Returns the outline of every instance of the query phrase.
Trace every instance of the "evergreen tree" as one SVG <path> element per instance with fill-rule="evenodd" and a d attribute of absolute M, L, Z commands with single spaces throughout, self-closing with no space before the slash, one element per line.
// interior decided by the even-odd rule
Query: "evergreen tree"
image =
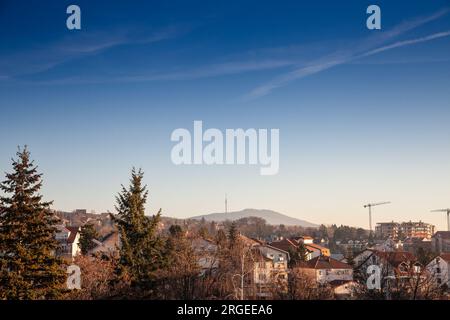
<path fill-rule="evenodd" d="M 228 231 L 228 239 L 230 247 L 234 245 L 238 242 L 239 232 L 237 226 L 235 222 L 232 222 L 232 223 Z"/>
<path fill-rule="evenodd" d="M 82 254 L 85 255 L 92 249 L 95 248 L 96 244 L 92 240 L 97 239 L 99 235 L 95 228 L 93 224 L 89 223 L 87 223 L 81 227 L 80 238 L 79 242 L 80 244 Z"/>
<path fill-rule="evenodd" d="M 183 230 L 181 226 L 177 225 L 171 225 L 169 228 L 169 232 L 170 236 L 175 237 L 181 237 L 183 234 Z"/>
<path fill-rule="evenodd" d="M 46 299 L 57 298 L 61 291 L 65 278 L 65 272 L 62 266 L 62 261 L 55 256 L 58 244 L 55 239 L 57 219 L 50 209 L 51 202 L 44 202 L 39 192 L 42 186 L 42 174 L 37 173 L 37 168 L 30 159 L 30 154 L 25 146 L 24 150 L 19 149 L 17 153 L 17 159 L 12 161 L 13 173 L 6 173 L 6 180 L 0 184 L 0 189 L 6 194 L 0 198 L 0 299 Z"/>
<path fill-rule="evenodd" d="M 142 184 L 143 174 L 142 170 L 136 171 L 133 167 L 129 189 L 122 186 L 122 190 L 116 198 L 117 203 L 116 207 L 117 213 L 113 218 L 119 230 L 121 245 L 118 272 L 120 276 L 124 276 L 130 280 L 132 286 L 138 289 L 151 290 L 155 288 L 157 277 L 157 272 L 166 265 L 164 250 L 164 244 L 161 238 L 157 233 L 158 224 L 160 223 L 161 210 L 155 215 L 151 217 L 145 216 L 145 204 L 147 200 L 148 192 L 145 185 Z"/>
<path fill-rule="evenodd" d="M 289 251 L 290 258 L 289 265 L 292 268 L 296 266 L 301 262 L 303 262 L 307 261 L 307 257 L 308 251 L 306 247 L 303 243 L 300 243 L 298 247 L 295 250 L 291 249 Z"/>
<path fill-rule="evenodd" d="M 224 231 L 225 230 L 220 229 L 217 233 L 215 239 L 215 241 L 218 246 L 223 247 L 225 246 L 227 241 L 227 237 Z"/>

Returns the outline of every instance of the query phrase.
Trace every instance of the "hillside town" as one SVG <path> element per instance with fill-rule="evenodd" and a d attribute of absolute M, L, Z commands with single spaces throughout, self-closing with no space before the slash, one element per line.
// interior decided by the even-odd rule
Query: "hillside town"
<path fill-rule="evenodd" d="M 374 231 L 342 225 L 270 225 L 262 217 L 248 216 L 236 220 L 208 221 L 204 217 L 193 219 L 177 219 L 163 216 L 161 210 L 151 215 L 145 211 L 148 194 L 143 171 L 132 169 L 129 186 L 122 186 L 116 197 L 115 211 L 98 214 L 82 209 L 66 212 L 51 210 L 51 202 L 45 202 L 40 192 L 43 180 L 25 147 L 17 152 L 17 159 L 13 160 L 12 171 L 0 185 L 3 195 L 0 199 L 0 300 L 81 299 L 85 300 L 108 299 L 195 300 L 310 300 L 353 299 L 416 300 L 449 300 L 450 231 L 435 230 L 434 226 L 423 221 L 389 222 L 378 222 Z"/>
<path fill-rule="evenodd" d="M 242 246 L 240 263 L 244 271 L 235 274 L 233 279 L 234 293 L 228 298 L 241 299 L 275 299 L 286 298 L 291 290 L 289 286 L 299 278 L 304 282 L 302 287 L 305 291 L 296 298 L 339 299 L 372 298 L 365 286 L 368 278 L 367 269 L 370 265 L 380 266 L 382 273 L 383 288 L 379 292 L 385 296 L 377 298 L 388 298 L 400 293 L 406 296 L 418 288 L 426 294 L 417 298 L 431 298 L 448 299 L 450 284 L 449 270 L 450 258 L 450 231 L 436 231 L 433 225 L 420 221 L 377 223 L 373 239 L 368 230 L 359 230 L 339 236 L 339 231 L 346 228 L 322 225 L 318 228 L 301 228 L 266 225 L 264 219 L 252 217 L 235 221 L 215 222 L 207 222 L 200 220 L 184 220 L 164 218 L 158 223 L 158 233 L 169 234 L 172 227 L 177 226 L 193 250 L 199 270 L 198 277 L 213 274 L 220 269 L 219 239 L 220 235 L 230 238 L 232 232 L 238 232 L 238 241 Z M 96 215 L 79 209 L 72 212 L 56 212 L 62 221 L 57 238 L 62 249 L 60 255 L 69 261 L 77 261 L 77 257 L 82 256 L 80 242 L 83 226 L 93 225 L 99 238 L 91 238 L 92 244 L 85 255 L 109 257 L 118 255 L 121 243 L 119 234 L 109 213 Z M 258 225 L 257 229 L 270 229 L 266 237 L 257 237 L 253 226 Z"/>

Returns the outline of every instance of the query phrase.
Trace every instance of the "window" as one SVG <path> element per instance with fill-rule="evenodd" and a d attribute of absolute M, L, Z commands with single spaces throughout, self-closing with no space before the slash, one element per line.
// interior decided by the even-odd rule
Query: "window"
<path fill-rule="evenodd" d="M 441 273 L 441 268 L 439 267 L 436 268 L 436 273 L 440 273 L 439 274 Z"/>
<path fill-rule="evenodd" d="M 266 280 L 266 274 L 262 273 L 260 273 L 258 277 L 260 281 Z"/>

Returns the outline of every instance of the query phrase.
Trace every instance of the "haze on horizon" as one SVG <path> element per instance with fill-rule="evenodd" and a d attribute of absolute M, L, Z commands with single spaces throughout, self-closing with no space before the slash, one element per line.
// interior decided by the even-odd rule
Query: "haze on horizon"
<path fill-rule="evenodd" d="M 82 10 L 82 31 L 68 31 L 65 27 L 67 2 L 3 1 L 0 10 L 0 107 L 3 122 L 0 128 L 0 172 L 11 171 L 10 161 L 19 146 L 27 144 L 44 177 L 43 193 L 48 200 L 55 200 L 53 208 L 70 211 L 81 207 L 99 212 L 114 211 L 114 198 L 122 184 L 127 184 L 132 166 L 143 168 L 149 189 L 148 215 L 162 208 L 163 215 L 181 218 L 224 211 L 224 194 L 228 194 L 230 212 L 247 208 L 268 209 L 317 224 L 341 224 L 368 228 L 368 213 L 362 206 L 368 202 L 389 201 L 393 204 L 374 208 L 373 221 L 425 221 L 436 225 L 438 230 L 446 230 L 446 216 L 429 210 L 450 207 L 450 36 L 449 1 L 442 0 L 414 3 L 407 1 L 377 1 L 382 10 L 382 31 L 370 31 L 365 26 L 367 3 L 359 1 L 319 4 L 288 1 L 283 5 L 253 1 L 242 3 L 215 3 L 172 1 L 140 3 L 137 7 L 124 2 L 76 1 Z M 170 159 L 172 130 L 179 128 L 192 130 L 193 120 L 202 120 L 205 128 L 280 128 L 280 170 L 276 176 L 259 176 L 259 166 L 174 166 Z"/>

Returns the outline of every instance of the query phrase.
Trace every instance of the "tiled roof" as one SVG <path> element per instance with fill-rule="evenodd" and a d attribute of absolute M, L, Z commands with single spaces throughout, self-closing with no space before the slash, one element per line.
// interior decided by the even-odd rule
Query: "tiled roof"
<path fill-rule="evenodd" d="M 76 236 L 79 231 L 79 228 L 77 227 L 73 227 L 67 226 L 66 229 L 70 231 L 69 236 L 67 240 L 67 243 L 73 243 L 75 240 Z"/>
<path fill-rule="evenodd" d="M 301 267 L 305 268 L 320 269 L 353 269 L 352 266 L 329 257 L 323 256 L 319 256 L 317 257 L 312 259 L 302 264 Z"/>
<path fill-rule="evenodd" d="M 391 265 L 394 267 L 398 267 L 402 262 L 414 262 L 418 259 L 412 253 L 404 251 L 397 251 L 389 252 L 379 251 L 373 250 L 373 254 L 374 254 L 381 258 L 385 260 Z"/>
<path fill-rule="evenodd" d="M 312 243 L 310 244 L 305 244 L 305 247 L 310 250 L 313 251 L 320 250 L 320 251 L 324 250 L 328 250 L 328 248 L 326 248 L 317 244 Z"/>
<path fill-rule="evenodd" d="M 444 260 L 448 262 L 450 262 L 450 253 L 442 253 L 438 256 L 440 257 Z"/>
<path fill-rule="evenodd" d="M 299 246 L 296 243 L 288 239 L 283 239 L 283 240 L 272 242 L 269 245 L 276 248 L 289 252 L 289 250 L 294 250 Z"/>

